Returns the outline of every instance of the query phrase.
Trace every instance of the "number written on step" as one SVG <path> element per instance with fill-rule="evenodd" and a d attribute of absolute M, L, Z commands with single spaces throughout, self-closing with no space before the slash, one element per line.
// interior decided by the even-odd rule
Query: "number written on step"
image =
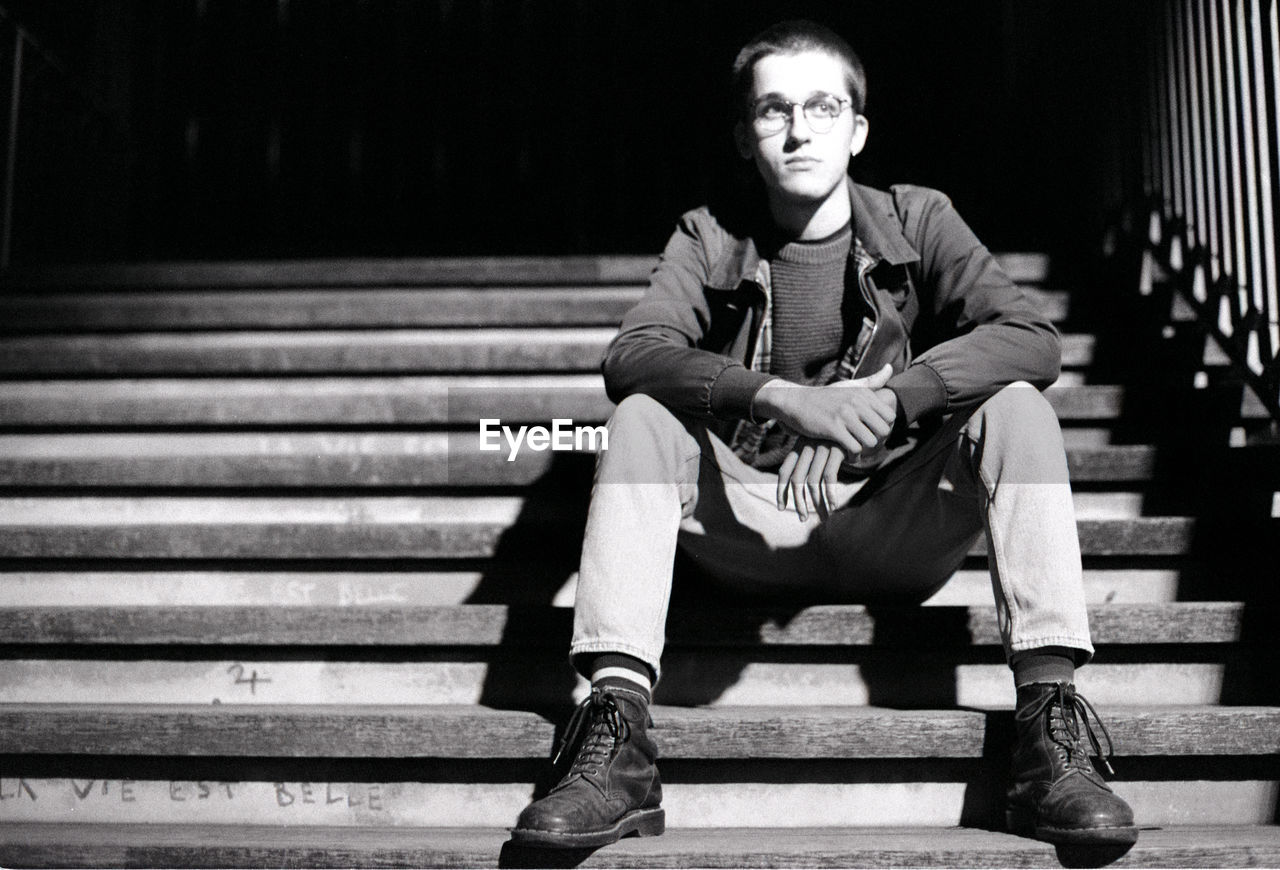
<path fill-rule="evenodd" d="M 259 675 L 256 669 L 248 670 L 240 663 L 234 663 L 226 670 L 233 678 L 233 685 L 249 685 L 250 695 L 256 695 L 257 685 L 272 682 L 270 678 Z"/>

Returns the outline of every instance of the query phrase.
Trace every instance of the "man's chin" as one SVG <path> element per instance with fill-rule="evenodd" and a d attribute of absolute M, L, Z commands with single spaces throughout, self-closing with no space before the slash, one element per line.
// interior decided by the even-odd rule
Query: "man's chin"
<path fill-rule="evenodd" d="M 800 179 L 794 178 L 782 179 L 775 189 L 777 193 L 788 201 L 797 205 L 819 205 L 829 198 L 839 185 L 839 180 L 835 184 L 814 179 Z"/>

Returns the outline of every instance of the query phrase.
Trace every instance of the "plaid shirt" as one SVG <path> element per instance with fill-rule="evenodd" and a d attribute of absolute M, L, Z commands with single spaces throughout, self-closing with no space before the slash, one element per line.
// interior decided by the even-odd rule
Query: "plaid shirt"
<path fill-rule="evenodd" d="M 795 443 L 797 436 L 792 433 L 768 438 L 776 420 L 757 421 L 746 419 L 738 422 L 730 442 L 731 449 L 745 462 L 752 465 L 767 456 L 765 464 L 771 464 L 774 458 L 780 461 Z M 842 356 L 831 382 L 852 379 L 871 339 L 875 324 L 869 316 L 864 315 L 858 335 Z M 756 371 L 771 372 L 772 314 L 772 293 L 766 291 L 766 304 L 759 328 L 750 368 Z M 867 273 L 877 262 L 866 250 L 861 241 L 854 237 L 853 257 L 860 287 L 865 280 Z"/>

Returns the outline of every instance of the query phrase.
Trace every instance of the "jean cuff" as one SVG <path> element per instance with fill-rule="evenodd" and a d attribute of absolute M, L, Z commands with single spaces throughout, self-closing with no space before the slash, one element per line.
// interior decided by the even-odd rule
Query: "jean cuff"
<path fill-rule="evenodd" d="M 660 656 L 650 649 L 643 648 L 631 643 L 602 639 L 598 640 L 575 641 L 570 645 L 569 660 L 575 671 L 589 680 L 591 675 L 583 671 L 579 666 L 578 656 L 597 655 L 604 653 L 623 653 L 639 659 L 649 667 L 654 674 L 653 687 L 656 687 L 661 677 Z"/>
<path fill-rule="evenodd" d="M 1089 637 L 1082 638 L 1071 636 L 1061 635 L 1059 636 L 1047 636 L 1016 641 L 1009 644 L 1006 653 L 1006 661 L 1013 653 L 1049 646 L 1069 647 L 1076 652 L 1076 666 L 1081 667 L 1092 659 L 1095 650 Z"/>

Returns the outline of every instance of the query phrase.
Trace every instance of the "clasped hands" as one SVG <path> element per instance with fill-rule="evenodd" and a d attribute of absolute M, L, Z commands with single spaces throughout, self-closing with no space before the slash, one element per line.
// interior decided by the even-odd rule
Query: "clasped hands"
<path fill-rule="evenodd" d="M 870 376 L 842 381 L 823 386 L 805 386 L 778 379 L 766 383 L 756 394 L 754 407 L 757 417 L 772 418 L 801 437 L 783 462 L 778 471 L 777 502 L 779 510 L 786 510 L 790 501 L 802 522 L 812 513 L 828 514 L 831 509 L 828 488 L 835 483 L 844 458 L 879 447 L 891 433 L 897 414 L 897 397 L 885 384 L 893 373 L 891 365 L 887 365 Z"/>

